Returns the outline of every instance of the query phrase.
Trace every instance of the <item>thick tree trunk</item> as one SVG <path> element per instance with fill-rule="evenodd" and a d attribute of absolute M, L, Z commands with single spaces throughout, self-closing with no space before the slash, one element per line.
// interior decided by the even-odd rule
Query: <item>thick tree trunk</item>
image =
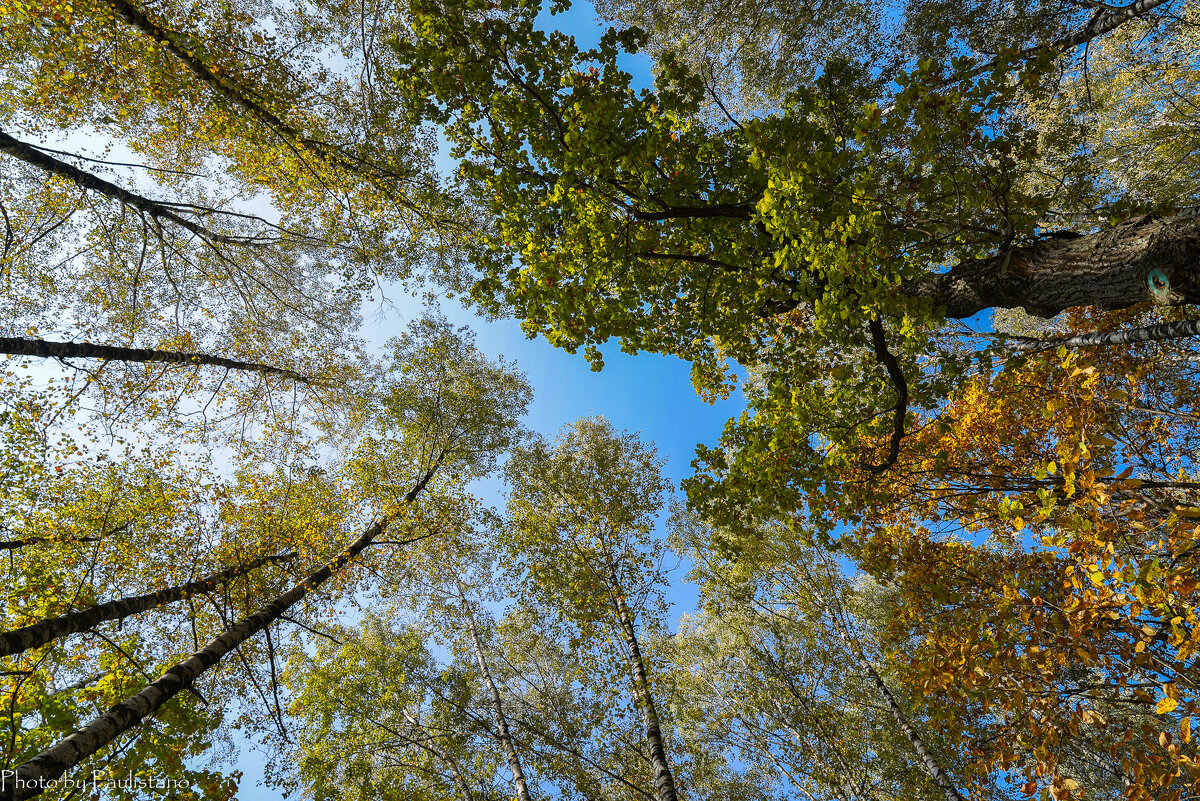
<path fill-rule="evenodd" d="M 466 614 L 474 651 L 481 675 L 489 692 L 492 704 L 493 717 L 499 738 L 512 774 L 517 798 L 521 801 L 532 801 L 519 757 L 514 745 L 500 695 L 491 675 L 483 650 L 481 639 L 472 610 L 459 584 L 459 597 Z"/>
<path fill-rule="evenodd" d="M 229 652 L 274 622 L 290 608 L 324 583 L 346 564 L 354 559 L 385 531 L 392 518 L 388 517 L 367 527 L 361 535 L 335 558 L 262 608 L 229 628 L 186 660 L 175 665 L 156 681 L 12 771 L 0 771 L 0 801 L 19 801 L 39 795 L 47 785 L 156 711 L 179 692 L 191 686 L 200 675 L 218 663 Z M 410 504 L 429 482 L 440 465 L 440 458 L 403 499 Z"/>
<path fill-rule="evenodd" d="M 1200 214 L 1184 213 L 1166 217 L 1143 216 L 1126 221 L 1104 231 L 1082 236 L 1054 236 L 986 258 L 962 262 L 945 273 L 904 283 L 900 291 L 909 297 L 931 300 L 951 318 L 962 319 L 990 308 L 1022 308 L 1036 316 L 1051 317 L 1071 307 L 1086 305 L 1115 310 L 1143 302 L 1171 304 L 1200 302 Z"/>
<path fill-rule="evenodd" d="M 201 579 L 152 593 L 118 599 L 0 634 L 0 657 L 16 654 L 68 635 L 88 630 L 102 622 L 121 619 L 215 589 L 226 582 L 263 566 L 295 558 L 295 552 L 261 558 L 243 566 L 235 566 Z"/>
<path fill-rule="evenodd" d="M 294 371 L 254 362 L 246 362 L 206 354 L 104 345 L 37 340 L 14 337 L 0 337 L 0 354 L 15 356 L 28 356 L 38 358 L 60 358 L 101 359 L 109 361 L 144 363 L 158 363 L 213 366 L 281 376 L 302 383 L 309 383 L 310 379 Z"/>
<path fill-rule="evenodd" d="M 654 772 L 654 784 L 659 801 L 678 801 L 672 772 L 669 766 L 659 720 L 649 685 L 647 673 L 640 649 L 632 617 L 626 603 L 615 574 L 610 577 L 612 584 L 612 592 L 618 618 L 628 651 L 628 660 L 637 703 L 643 719 L 644 731 Z"/>

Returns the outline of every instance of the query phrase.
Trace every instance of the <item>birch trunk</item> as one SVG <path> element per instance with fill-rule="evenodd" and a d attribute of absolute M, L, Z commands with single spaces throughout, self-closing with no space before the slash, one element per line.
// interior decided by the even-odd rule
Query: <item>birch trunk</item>
<path fill-rule="evenodd" d="M 1047 338 L 1023 337 L 1008 337 L 1014 340 L 1018 348 L 1033 353 L 1037 353 L 1062 347 L 1073 348 L 1115 346 L 1200 336 L 1200 319 L 1189 319 L 1109 332 L 1091 332 L 1067 337 Z"/>
<path fill-rule="evenodd" d="M 628 660 L 638 707 L 642 715 L 645 737 L 649 748 L 651 761 L 654 771 L 654 784 L 659 801 L 678 801 L 673 775 L 668 763 L 659 720 L 650 689 L 644 661 L 641 655 L 633 621 L 615 574 L 610 577 L 617 614 L 628 651 Z"/>
<path fill-rule="evenodd" d="M 225 582 L 248 573 L 262 566 L 296 558 L 294 552 L 257 559 L 246 565 L 233 567 L 199 580 L 146 594 L 118 599 L 0 634 L 0 657 L 16 654 L 65 636 L 87 630 L 102 622 L 120 619 L 213 590 Z"/>
<path fill-rule="evenodd" d="M 156 681 L 12 771 L 0 771 L 0 801 L 20 801 L 37 796 L 53 781 L 150 715 L 181 691 L 191 686 L 200 675 L 215 665 L 229 652 L 274 622 L 290 608 L 324 583 L 383 533 L 393 518 L 386 517 L 367 527 L 363 534 L 332 560 L 255 613 L 233 625 L 186 660 L 175 665 Z M 429 482 L 440 463 L 440 459 L 405 496 L 404 503 L 411 503 Z"/>
<path fill-rule="evenodd" d="M 832 606 L 828 600 L 819 601 L 832 620 L 837 633 L 869 678 L 896 721 L 902 733 L 917 754 L 926 772 L 938 787 L 947 801 L 967 801 L 912 726 L 885 682 L 869 662 L 858 641 L 853 637 L 843 616 L 844 612 L 839 601 L 834 600 Z"/>
<path fill-rule="evenodd" d="M 449 771 L 455 786 L 463 801 L 475 801 L 474 796 L 456 761 L 445 752 L 439 748 L 430 744 L 431 738 L 420 739 L 404 738 L 409 742 L 426 751 L 441 761 Z M 405 711 L 404 715 L 406 719 L 416 730 L 420 731 L 424 729 L 409 712 Z"/>
<path fill-rule="evenodd" d="M 247 362 L 206 354 L 104 345 L 36 340 L 14 337 L 0 337 L 0 354 L 15 356 L 64 359 L 75 358 L 125 362 L 216 366 L 230 369 L 276 375 L 303 383 L 310 383 L 310 379 L 294 371 L 254 362 Z"/>
<path fill-rule="evenodd" d="M 473 613 L 459 584 L 459 597 L 465 611 L 472 640 L 473 648 L 482 677 L 491 697 L 493 716 L 499 738 L 511 771 L 516 792 L 516 796 L 519 801 L 531 801 L 531 797 L 519 758 L 512 739 L 507 718 L 504 712 L 501 697 L 490 673 L 482 647 L 482 643 Z"/>
<path fill-rule="evenodd" d="M 106 180 L 53 157 L 33 146 L 23 142 L 0 130 L 0 152 L 38 168 L 47 173 L 70 181 L 80 188 L 96 192 L 156 219 L 166 220 L 208 241 L 234 245 L 248 245 L 256 243 L 254 239 L 220 234 L 215 232 L 188 216 L 188 212 L 181 207 L 153 200 L 144 196 L 122 188 Z"/>
<path fill-rule="evenodd" d="M 947 801 L 967 801 L 956 788 L 938 762 L 912 727 L 886 684 L 861 653 L 858 659 L 887 705 L 905 737 L 909 741 L 921 760 L 927 773 L 941 790 Z"/>

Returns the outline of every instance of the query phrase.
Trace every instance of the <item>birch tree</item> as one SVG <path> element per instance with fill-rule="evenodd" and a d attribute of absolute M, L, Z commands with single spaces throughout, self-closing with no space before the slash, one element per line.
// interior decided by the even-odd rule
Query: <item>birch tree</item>
<path fill-rule="evenodd" d="M 171 664 L 156 680 L 148 676 L 146 685 L 70 735 L 16 766 L 3 785 L 5 797 L 31 797 L 70 769 L 108 748 L 144 719 L 170 704 L 179 693 L 192 689 L 198 677 L 225 661 L 258 634 L 265 636 L 268 656 L 273 659 L 269 627 L 281 625 L 287 615 L 321 588 L 349 590 L 357 584 L 347 567 L 372 560 L 362 554 L 388 531 L 400 539 L 419 540 L 431 535 L 420 531 L 433 512 L 417 508 L 437 505 L 424 495 L 436 495 L 443 481 L 451 487 L 489 470 L 500 452 L 516 438 L 515 420 L 528 401 L 528 390 L 521 377 L 505 365 L 491 363 L 475 350 L 468 337 L 439 320 L 425 318 L 396 343 L 394 377 L 369 400 L 371 428 L 361 439 L 359 448 L 345 469 L 345 497 L 361 504 L 356 519 L 368 521 L 350 543 L 337 542 L 337 535 L 354 525 L 354 516 L 327 528 L 305 526 L 310 539 L 295 572 L 301 577 L 281 592 L 276 584 L 258 588 L 240 620 L 229 615 L 206 645 L 198 644 L 191 656 Z"/>
<path fill-rule="evenodd" d="M 506 537 L 510 570 L 516 575 L 527 574 L 530 593 L 539 603 L 579 625 L 582 637 L 611 637 L 612 657 L 620 660 L 628 672 L 631 698 L 641 718 L 649 769 L 659 801 L 674 801 L 677 795 L 664 726 L 655 703 L 652 668 L 639 642 L 639 617 L 660 615 L 661 594 L 651 539 L 655 516 L 661 509 L 666 487 L 656 453 L 631 434 L 617 433 L 606 420 L 589 417 L 565 429 L 553 445 L 542 441 L 515 451 L 505 468 L 511 490 Z"/>

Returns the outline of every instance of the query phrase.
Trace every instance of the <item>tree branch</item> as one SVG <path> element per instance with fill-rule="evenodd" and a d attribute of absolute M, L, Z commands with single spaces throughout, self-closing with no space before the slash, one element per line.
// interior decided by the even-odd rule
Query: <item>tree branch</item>
<path fill-rule="evenodd" d="M 313 380 L 297 372 L 260 363 L 242 361 L 216 356 L 197 353 L 103 345 L 88 343 L 74 343 L 27 339 L 15 337 L 0 337 L 0 354 L 12 356 L 23 356 L 64 359 L 73 358 L 100 359 L 111 361 L 143 363 L 156 362 L 175 364 L 216 366 L 231 369 L 277 375 L 302 383 L 311 384 Z"/>
<path fill-rule="evenodd" d="M 0 129 L 0 152 L 36 167 L 49 174 L 64 178 L 83 189 L 90 190 L 122 203 L 153 218 L 166 220 L 210 242 L 232 245 L 247 246 L 264 244 L 267 240 L 257 237 L 240 237 L 216 233 L 204 225 L 183 215 L 176 205 L 153 200 L 144 196 L 122 188 L 106 180 L 46 154 L 36 147 L 18 140 Z"/>
<path fill-rule="evenodd" d="M 1016 54 L 1015 60 L 1023 62 L 1034 60 L 1046 52 L 1062 53 L 1080 45 L 1090 43 L 1093 39 L 1106 34 L 1126 23 L 1144 16 L 1168 0 L 1137 0 L 1123 7 L 1113 7 L 1105 6 L 1099 9 L 1086 26 L 1082 29 L 1045 45 L 1039 45 L 1026 48 Z M 999 63 L 1000 59 L 993 60 L 945 79 L 937 84 L 935 88 L 941 88 L 964 80 L 968 80 L 991 70 Z"/>
<path fill-rule="evenodd" d="M 884 366 L 896 390 L 897 400 L 894 410 L 893 430 L 890 437 L 888 456 L 879 465 L 863 464 L 873 474 L 882 473 L 895 464 L 899 454 L 901 440 L 904 436 L 904 426 L 909 400 L 907 382 L 895 356 L 888 350 L 884 331 L 881 321 L 876 317 L 871 320 L 869 324 L 873 348 L 877 361 Z"/>
<path fill-rule="evenodd" d="M 1092 332 L 1065 337 L 1043 339 L 1034 337 L 1010 336 L 1008 338 L 1016 341 L 1018 347 L 1032 354 L 1063 347 L 1071 348 L 1088 347 L 1105 347 L 1188 337 L 1200 336 L 1200 318 L 1155 324 L 1139 328 L 1108 332 Z"/>

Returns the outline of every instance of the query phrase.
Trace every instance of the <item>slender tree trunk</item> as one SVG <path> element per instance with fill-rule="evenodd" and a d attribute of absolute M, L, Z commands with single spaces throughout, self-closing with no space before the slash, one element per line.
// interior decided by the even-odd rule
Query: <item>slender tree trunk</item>
<path fill-rule="evenodd" d="M 67 179 L 82 189 L 90 190 L 122 203 L 153 218 L 166 220 L 208 241 L 236 245 L 249 245 L 257 242 L 252 238 L 222 235 L 186 216 L 184 211 L 167 203 L 159 202 L 120 187 L 106 180 L 53 157 L 33 146 L 22 142 L 0 129 L 0 152 L 23 161 L 52 175 Z"/>
<path fill-rule="evenodd" d="M 833 622 L 835 630 L 866 673 L 895 719 L 903 734 L 918 756 L 926 772 L 942 792 L 947 801 L 966 801 L 943 768 L 912 726 L 884 681 L 870 663 L 857 640 L 853 637 L 845 620 L 841 603 L 834 594 L 830 593 L 815 596 Z M 820 587 L 819 582 L 812 580 L 813 586 Z"/>
<path fill-rule="evenodd" d="M 645 738 L 649 748 L 651 761 L 654 771 L 654 782 L 659 801 L 678 801 L 673 775 L 668 762 L 659 719 L 650 689 L 647 673 L 640 649 L 632 617 L 620 588 L 616 575 L 613 571 L 610 575 L 613 597 L 619 621 L 628 651 L 628 661 L 637 701 L 643 720 Z"/>
<path fill-rule="evenodd" d="M 152 593 L 118 599 L 0 634 L 0 656 L 17 654 L 71 634 L 85 631 L 102 622 L 120 619 L 213 590 L 225 582 L 248 573 L 263 566 L 293 559 L 297 554 L 289 553 L 261 558 L 243 566 L 235 566 L 201 579 Z"/>
<path fill-rule="evenodd" d="M 450 773 L 453 781 L 457 790 L 464 801 L 475 801 L 474 796 L 470 788 L 460 770 L 456 762 L 439 750 L 431 750 L 431 752 L 440 757 Z"/>
<path fill-rule="evenodd" d="M 860 652 L 859 654 L 860 664 L 865 670 L 893 715 L 906 739 L 909 741 L 921 760 L 927 773 L 942 791 L 947 801 L 966 801 L 908 721 L 905 715 L 887 686 L 879 675 Z"/>
<path fill-rule="evenodd" d="M 474 651 L 483 679 L 491 696 L 493 716 L 499 738 L 512 774 L 517 798 L 521 801 L 531 801 L 531 797 L 517 752 L 514 745 L 500 695 L 489 670 L 482 646 L 482 642 L 472 610 L 464 595 L 462 585 L 458 584 L 459 597 L 466 614 Z"/>
<path fill-rule="evenodd" d="M 1200 336 L 1200 319 L 1191 319 L 1156 324 L 1144 327 L 1107 332 L 1092 332 L 1065 337 L 1045 338 L 1009 336 L 1008 339 L 1015 341 L 1017 347 L 1031 353 L 1037 353 L 1062 347 L 1070 348 L 1115 346 L 1180 338 Z"/>
<path fill-rule="evenodd" d="M 448 769 L 457 790 L 464 801 L 475 801 L 474 796 L 455 760 L 439 748 L 430 744 L 431 736 L 425 739 L 408 738 L 396 733 L 400 737 L 426 751 L 441 761 Z M 423 731 L 424 729 L 406 709 L 403 715 L 416 730 Z"/>
<path fill-rule="evenodd" d="M 191 686 L 199 676 L 219 662 L 229 652 L 274 622 L 290 608 L 324 583 L 345 565 L 356 557 L 384 532 L 393 518 L 387 517 L 366 527 L 364 533 L 332 560 L 255 613 L 233 625 L 186 660 L 177 664 L 141 691 L 112 707 L 105 713 L 12 771 L 0 771 L 0 801 L 19 801 L 39 795 L 47 784 L 92 755 L 155 711 L 181 691 Z M 403 499 L 410 504 L 429 482 L 440 465 L 440 458 Z"/>
<path fill-rule="evenodd" d="M 254 362 L 247 362 L 216 356 L 197 353 L 102 345 L 90 343 L 73 343 L 0 336 L 0 354 L 15 356 L 29 356 L 39 358 L 60 358 L 102 359 L 108 361 L 197 365 L 213 366 L 281 376 L 302 383 L 311 383 L 309 378 L 294 371 Z"/>
<path fill-rule="evenodd" d="M 11 550 L 16 550 L 29 545 L 45 542 L 50 542 L 70 544 L 82 544 L 94 542 L 99 538 L 91 537 L 84 537 L 72 539 L 60 540 L 47 537 L 29 537 L 16 540 L 0 541 L 0 551 Z"/>
<path fill-rule="evenodd" d="M 1077 237 L 1054 236 L 986 258 L 964 261 L 943 274 L 906 282 L 899 291 L 910 297 L 928 300 L 945 309 L 947 316 L 960 320 L 990 308 L 1023 308 L 1034 316 L 1051 317 L 1071 307 L 1084 306 L 1118 309 L 1144 302 L 1171 304 L 1200 302 L 1200 214 L 1183 213 L 1165 217 L 1141 216 L 1096 233 Z"/>

